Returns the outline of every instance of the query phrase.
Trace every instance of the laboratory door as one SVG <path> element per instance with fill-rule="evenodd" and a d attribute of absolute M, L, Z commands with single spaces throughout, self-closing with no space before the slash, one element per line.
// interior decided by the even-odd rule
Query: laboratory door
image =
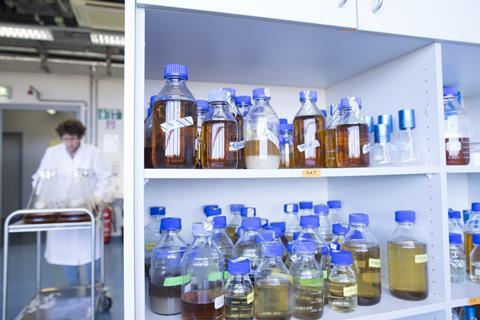
<path fill-rule="evenodd" d="M 2 191 L 2 222 L 12 212 L 22 208 L 22 133 L 7 133 L 3 132 L 2 151 L 2 183 L 1 187 Z"/>

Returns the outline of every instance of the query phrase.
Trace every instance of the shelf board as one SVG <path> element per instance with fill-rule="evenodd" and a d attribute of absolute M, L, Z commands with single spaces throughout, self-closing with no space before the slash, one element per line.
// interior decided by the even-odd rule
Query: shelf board
<path fill-rule="evenodd" d="M 464 306 L 472 304 L 468 300 L 474 297 L 477 305 L 480 300 L 480 284 L 475 283 L 467 279 L 462 283 L 451 283 L 451 289 L 452 293 L 451 308 Z"/>
<path fill-rule="evenodd" d="M 429 313 L 441 311 L 445 309 L 445 304 L 433 298 L 429 298 L 422 301 L 410 301 L 398 299 L 390 295 L 388 289 L 384 288 L 382 295 L 382 300 L 379 304 L 372 306 L 360 306 L 355 312 L 349 313 L 341 313 L 333 311 L 327 306 L 324 312 L 323 318 L 331 320 L 376 320 L 395 319 Z M 145 319 L 149 320 L 158 319 L 180 320 L 182 315 L 168 316 L 160 316 L 150 311 L 148 299 L 148 294 L 146 294 L 145 313 Z"/>
<path fill-rule="evenodd" d="M 62 230 L 69 230 L 90 229 L 91 227 L 91 222 L 81 222 L 59 223 L 33 224 L 26 224 L 22 221 L 19 221 L 11 225 L 10 225 L 8 229 L 9 233 L 37 232 L 41 231 Z"/>
<path fill-rule="evenodd" d="M 480 165 L 468 165 L 466 166 L 445 166 L 446 169 L 445 169 L 447 173 L 480 173 Z"/>
<path fill-rule="evenodd" d="M 295 178 L 311 178 L 334 177 L 350 177 L 373 176 L 419 175 L 422 174 L 432 174 L 439 173 L 439 167 L 429 166 L 419 166 L 415 167 L 379 167 L 357 168 L 314 169 L 214 169 L 144 169 L 144 179 L 264 179 Z"/>

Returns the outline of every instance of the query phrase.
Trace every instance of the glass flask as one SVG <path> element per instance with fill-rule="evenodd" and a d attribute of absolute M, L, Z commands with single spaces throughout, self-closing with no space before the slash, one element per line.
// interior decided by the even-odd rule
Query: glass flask
<path fill-rule="evenodd" d="M 379 303 L 381 299 L 381 266 L 380 247 L 378 242 L 368 229 L 369 223 L 369 215 L 361 213 L 355 213 L 349 215 L 350 230 L 346 236 L 343 244 L 343 248 L 351 252 L 357 267 L 358 301 L 358 305 L 373 305 Z"/>
<path fill-rule="evenodd" d="M 277 169 L 280 165 L 279 126 L 279 121 L 277 116 L 270 104 L 270 90 L 266 88 L 258 88 L 253 90 L 253 97 L 255 104 L 247 115 L 244 126 L 246 167 L 249 169 Z"/>
<path fill-rule="evenodd" d="M 292 241 L 293 239 L 293 234 L 301 230 L 300 224 L 299 223 L 299 219 L 297 215 L 298 211 L 299 211 L 298 206 L 296 203 L 287 203 L 289 204 L 284 204 L 284 211 L 285 215 L 284 219 L 286 227 L 284 235 L 285 237 L 288 241 Z"/>
<path fill-rule="evenodd" d="M 182 319 L 205 319 L 219 320 L 224 319 L 224 257 L 212 239 L 213 227 L 211 221 L 201 222 L 192 224 L 192 233 L 194 238 L 192 244 L 187 248 L 181 261 L 183 279 L 181 289 L 182 311 Z"/>
<path fill-rule="evenodd" d="M 313 241 L 304 241 L 296 245 L 296 253 L 298 258 L 291 264 L 290 271 L 293 281 L 293 289 L 294 303 L 293 316 L 298 319 L 318 319 L 322 317 L 324 305 L 324 282 L 322 266 L 315 260 L 316 246 Z"/>
<path fill-rule="evenodd" d="M 464 232 L 463 223 L 462 225 L 461 215 L 460 211 L 458 211 L 452 210 L 448 212 L 449 222 L 449 233 L 461 234 L 462 240 L 463 241 Z"/>
<path fill-rule="evenodd" d="M 342 209 L 342 202 L 339 200 L 329 200 L 331 201 L 327 201 L 327 206 L 328 204 L 329 210 L 330 220 L 332 224 L 339 223 L 346 227 L 348 227 L 348 223 L 347 218 L 345 213 Z"/>
<path fill-rule="evenodd" d="M 218 248 L 224 256 L 225 262 L 225 270 L 226 270 L 228 259 L 234 258 L 234 245 L 229 237 L 226 232 L 226 216 L 215 216 L 213 219 L 213 239 Z"/>
<path fill-rule="evenodd" d="M 467 273 L 469 272 L 470 268 L 470 256 L 473 246 L 473 238 L 472 240 L 474 234 L 480 234 L 480 203 L 474 202 L 471 206 L 471 210 L 469 218 L 465 225 L 464 232 L 464 242 L 466 259 Z"/>
<path fill-rule="evenodd" d="M 288 320 L 292 317 L 293 305 L 292 279 L 289 272 L 282 260 L 284 247 L 279 243 L 264 243 L 262 246 L 262 259 L 255 273 L 255 318 L 258 320 Z"/>
<path fill-rule="evenodd" d="M 197 118 L 198 120 L 197 108 L 195 99 L 187 87 L 188 73 L 186 66 L 178 64 L 169 64 L 164 66 L 164 74 L 165 84 L 157 97 L 152 113 L 152 162 L 154 168 L 194 168 L 196 159 L 195 148 L 195 142 L 197 138 Z"/>
<path fill-rule="evenodd" d="M 228 223 L 226 230 L 228 235 L 234 244 L 235 243 L 236 243 L 238 239 L 237 232 L 238 227 L 241 225 L 241 219 L 242 221 L 241 213 L 241 209 L 245 207 L 244 206 L 243 204 L 231 204 L 230 207 L 230 212 L 232 217 Z"/>
<path fill-rule="evenodd" d="M 372 166 L 380 166 L 391 165 L 394 163 L 395 151 L 394 146 L 391 141 L 391 133 L 388 124 L 379 124 L 375 126 L 375 144 L 372 151 Z"/>
<path fill-rule="evenodd" d="M 464 252 L 463 244 L 462 239 L 462 235 L 458 233 L 449 233 L 449 246 L 450 278 L 452 283 L 460 283 L 464 281 L 466 277 L 466 258 Z"/>
<path fill-rule="evenodd" d="M 395 219 L 397 223 L 397 227 L 388 241 L 387 247 L 388 257 L 388 270 L 389 286 L 391 294 L 398 298 L 408 300 L 422 300 L 428 297 L 428 264 L 427 247 L 426 242 L 420 232 L 415 226 L 416 215 L 414 211 L 403 210 L 395 212 Z"/>
<path fill-rule="evenodd" d="M 181 260 L 187 245 L 179 235 L 181 228 L 181 218 L 169 217 L 162 219 L 160 228 L 161 232 L 161 236 L 160 240 L 151 253 L 150 283 L 149 288 L 149 294 L 150 308 L 152 312 L 164 315 L 171 315 L 180 313 L 182 308 L 181 297 L 181 287 L 186 278 L 182 276 L 181 264 Z"/>
<path fill-rule="evenodd" d="M 410 164 L 416 162 L 417 158 L 415 148 L 415 143 L 416 137 L 415 130 L 415 113 L 413 109 L 403 109 L 398 111 L 399 123 L 399 129 L 398 136 L 396 142 L 396 162 L 399 164 Z"/>
<path fill-rule="evenodd" d="M 357 306 L 357 281 L 353 263 L 354 263 L 351 252 L 347 251 L 332 252 L 332 268 L 328 280 L 328 299 L 329 305 L 333 310 L 341 312 L 352 312 L 356 310 Z"/>
<path fill-rule="evenodd" d="M 299 215 L 300 217 L 306 215 L 313 215 L 313 202 L 309 201 L 303 201 L 299 202 L 299 210 L 300 208 Z"/>
<path fill-rule="evenodd" d="M 279 128 L 280 150 L 280 157 L 281 155 L 280 164 L 280 168 L 294 168 L 293 141 L 293 137 L 292 133 L 290 129 L 290 124 L 288 124 L 287 119 L 279 119 Z"/>
<path fill-rule="evenodd" d="M 246 258 L 240 258 L 233 260 L 229 260 L 228 265 L 228 271 L 230 275 L 225 285 L 225 320 L 254 320 L 254 301 L 255 297 L 254 288 L 249 276 L 250 270 L 250 261 Z"/>
<path fill-rule="evenodd" d="M 202 164 L 201 159 L 202 154 L 201 145 L 201 131 L 203 123 L 208 113 L 209 109 L 209 102 L 206 100 L 196 100 L 197 106 L 197 115 L 198 119 L 197 124 L 197 132 L 196 149 L 197 157 L 196 162 L 197 160 L 196 167 L 200 169 Z"/>
<path fill-rule="evenodd" d="M 236 103 L 236 89 L 232 88 L 224 88 L 222 89 L 230 94 L 228 99 L 229 109 L 234 117 L 237 123 L 237 141 L 236 146 L 238 161 L 238 169 L 245 169 L 246 167 L 244 149 L 244 137 L 243 126 L 244 118 L 242 112 L 237 108 Z"/>
<path fill-rule="evenodd" d="M 341 100 L 342 118 L 336 128 L 336 155 L 337 167 L 368 167 L 370 155 L 369 134 L 368 124 L 364 123 L 361 117 L 361 100 L 357 97 L 348 97 Z"/>
<path fill-rule="evenodd" d="M 323 204 L 319 204 L 314 206 L 314 214 L 318 215 L 319 217 L 319 223 L 318 234 L 321 239 L 326 243 L 331 242 L 333 238 L 332 229 L 332 225 L 328 213 L 329 215 L 329 210 L 328 206 Z"/>
<path fill-rule="evenodd" d="M 145 272 L 147 276 L 149 273 L 151 252 L 157 244 L 160 239 L 161 226 L 160 224 L 162 220 L 166 213 L 165 208 L 163 207 L 150 207 L 150 221 L 144 229 L 145 257 Z"/>
<path fill-rule="evenodd" d="M 236 106 L 238 111 L 240 112 L 244 119 L 245 119 L 252 106 L 251 97 L 249 96 L 236 96 L 235 99 Z"/>
<path fill-rule="evenodd" d="M 52 208 L 64 208 L 66 205 L 66 200 L 62 194 L 62 186 L 59 182 L 60 177 L 55 169 L 44 169 L 38 171 L 35 175 L 35 182 L 26 207 L 29 208 L 41 209 Z M 23 222 L 27 224 L 34 224 L 53 223 L 57 221 L 57 215 L 50 213 L 36 213 L 23 216 Z"/>
<path fill-rule="evenodd" d="M 326 127 L 325 142 L 325 163 L 327 168 L 334 168 L 337 166 L 336 159 L 336 127 L 340 122 L 342 117 L 340 105 L 332 104 L 330 107 L 330 118 L 328 122 Z"/>
<path fill-rule="evenodd" d="M 444 87 L 443 90 L 444 114 L 445 124 L 445 138 L 446 160 L 447 165 L 468 165 L 470 161 L 470 140 L 468 132 L 467 119 L 462 103 L 461 95 L 457 88 L 453 87 Z"/>
<path fill-rule="evenodd" d="M 317 98 L 317 91 L 313 90 L 302 90 L 300 94 L 301 107 L 297 113 L 293 121 L 294 130 L 293 134 L 294 146 L 294 163 L 297 168 L 325 167 L 325 119 L 320 109 L 316 106 Z"/>
<path fill-rule="evenodd" d="M 301 216 L 300 221 L 300 225 L 302 228 L 295 240 L 300 241 L 310 240 L 315 242 L 317 247 L 316 258 L 318 263 L 322 263 L 321 259 L 321 255 L 322 249 L 327 243 L 320 238 L 318 234 L 319 221 L 319 217 L 316 215 L 312 215 L 308 216 Z M 296 252 L 295 247 L 296 243 L 295 241 L 293 250 Z"/>
<path fill-rule="evenodd" d="M 251 271 L 250 276 L 253 283 L 254 281 L 253 274 L 257 268 L 260 262 L 261 254 L 261 245 L 256 240 L 260 237 L 259 232 L 261 228 L 261 219 L 257 217 L 250 218 L 243 218 L 241 228 L 243 233 L 235 245 L 234 250 L 235 256 L 239 258 L 244 257 L 250 260 L 251 266 Z"/>
<path fill-rule="evenodd" d="M 149 106 L 147 110 L 147 116 L 144 121 L 144 168 L 153 168 L 152 159 L 152 110 L 157 96 L 151 96 Z"/>
<path fill-rule="evenodd" d="M 230 106 L 228 102 L 228 93 L 222 90 L 212 90 L 209 94 L 210 109 L 202 125 L 201 143 L 202 157 L 202 168 L 213 169 L 232 169 L 237 168 L 238 162 L 238 126 L 236 121 L 230 110 Z"/>
<path fill-rule="evenodd" d="M 473 282 L 480 283 L 480 234 L 474 234 L 472 238 L 473 244 L 474 246 L 471 252 L 470 257 L 470 278 Z"/>

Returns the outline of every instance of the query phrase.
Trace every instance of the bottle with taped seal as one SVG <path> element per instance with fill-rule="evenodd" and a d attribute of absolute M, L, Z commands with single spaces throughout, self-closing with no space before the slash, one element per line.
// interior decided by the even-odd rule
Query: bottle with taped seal
<path fill-rule="evenodd" d="M 225 285 L 225 320 L 254 320 L 254 301 L 255 297 L 254 288 L 249 276 L 250 270 L 250 262 L 247 258 L 243 258 L 232 259 L 228 261 L 228 271 L 230 275 Z"/>
<path fill-rule="evenodd" d="M 358 305 L 373 305 L 379 303 L 381 299 L 381 266 L 380 247 L 378 242 L 368 229 L 369 223 L 369 215 L 362 213 L 353 213 L 349 215 L 350 230 L 346 236 L 343 245 L 343 249 L 351 252 L 357 267 Z"/>
<path fill-rule="evenodd" d="M 237 168 L 238 162 L 238 125 L 230 109 L 229 100 L 229 94 L 222 89 L 210 91 L 209 96 L 210 109 L 202 125 L 201 143 L 202 157 L 202 168 L 211 169 L 233 169 Z"/>
<path fill-rule="evenodd" d="M 161 236 L 161 221 L 165 216 L 166 212 L 165 207 L 150 207 L 150 220 L 144 230 L 145 252 L 145 272 L 147 276 L 149 273 L 151 258 L 151 252 L 160 240 Z"/>
<path fill-rule="evenodd" d="M 341 250 L 343 251 L 332 252 L 332 268 L 328 280 L 328 299 L 329 305 L 333 310 L 341 312 L 352 312 L 356 310 L 358 304 L 357 299 L 357 283 L 356 274 L 354 270 L 354 262 L 351 252 Z"/>
<path fill-rule="evenodd" d="M 212 238 L 213 232 L 213 226 L 211 221 L 207 221 L 192 224 L 192 234 L 194 238 L 192 243 L 185 252 L 181 262 L 183 281 L 181 288 L 182 311 L 182 319 L 208 319 L 219 320 L 224 319 L 224 259 L 223 255 L 215 244 Z"/>
<path fill-rule="evenodd" d="M 197 168 L 201 168 L 202 164 L 201 159 L 202 154 L 201 145 L 201 131 L 203 123 L 208 113 L 209 109 L 209 102 L 206 100 L 196 100 L 197 105 L 198 115 L 197 128 L 198 134 L 196 142 L 196 154 L 197 152 L 196 166 Z"/>
<path fill-rule="evenodd" d="M 397 227 L 388 241 L 387 245 L 388 261 L 388 270 L 389 286 L 391 294 L 398 298 L 406 300 L 422 300 L 428 298 L 428 267 L 427 244 L 419 230 L 415 227 L 416 215 L 414 211 L 406 210 L 400 210 L 395 212 L 395 219 L 397 223 Z"/>
<path fill-rule="evenodd" d="M 197 137 L 197 118 L 198 120 L 197 108 L 195 99 L 186 84 L 188 77 L 188 71 L 186 66 L 178 64 L 169 64 L 164 66 L 164 73 L 165 85 L 157 96 L 152 113 L 152 163 L 154 168 L 195 168 L 196 155 L 195 150 L 195 144 Z"/>
<path fill-rule="evenodd" d="M 291 124 L 288 123 L 287 119 L 281 118 L 279 124 L 279 131 L 281 160 L 280 164 L 280 168 L 294 168 L 293 143 L 293 136 L 291 130 Z"/>
<path fill-rule="evenodd" d="M 342 118 L 336 128 L 336 155 L 337 167 L 341 168 L 346 167 L 368 167 L 370 163 L 370 146 L 368 125 L 364 121 L 361 116 L 361 110 L 362 106 L 360 97 L 347 97 L 341 99 Z"/>
<path fill-rule="evenodd" d="M 237 169 L 245 169 L 246 167 L 245 159 L 244 138 L 243 126 L 244 124 L 244 117 L 241 111 L 237 108 L 236 101 L 236 88 L 223 88 L 223 90 L 229 93 L 228 99 L 229 108 L 237 123 L 237 140 L 235 149 L 236 149 L 238 160 L 238 164 Z"/>
<path fill-rule="evenodd" d="M 280 165 L 279 125 L 279 120 L 277 115 L 270 105 L 271 94 L 269 88 L 257 88 L 253 90 L 253 97 L 255 104 L 247 115 L 244 126 L 245 132 L 245 156 L 247 169 L 278 169 Z"/>
<path fill-rule="evenodd" d="M 325 167 L 325 117 L 316 105 L 317 99 L 317 91 L 313 90 L 304 90 L 300 92 L 300 101 L 302 104 L 293 121 L 294 133 L 293 131 L 294 149 L 294 163 L 297 168 L 316 168 Z"/>
<path fill-rule="evenodd" d="M 171 315 L 181 313 L 181 287 L 187 279 L 183 276 L 181 268 L 181 260 L 186 249 L 187 245 L 179 235 L 181 228 L 181 218 L 169 217 L 162 219 L 160 228 L 162 233 L 160 240 L 151 253 L 151 260 L 149 293 L 150 305 L 152 312 L 164 315 Z"/>

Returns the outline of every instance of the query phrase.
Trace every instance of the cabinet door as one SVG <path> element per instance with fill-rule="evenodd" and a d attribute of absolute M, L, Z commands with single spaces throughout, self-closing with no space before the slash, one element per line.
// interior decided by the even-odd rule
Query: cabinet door
<path fill-rule="evenodd" d="M 480 43 L 480 1 L 476 0 L 358 0 L 358 26 L 359 30 L 378 32 L 445 40 L 476 43 Z"/>
<path fill-rule="evenodd" d="M 138 5 L 147 7 L 156 6 L 221 13 L 272 19 L 333 26 L 349 29 L 356 29 L 356 0 L 299 0 L 295 1 L 287 0 L 241 0 L 241 1 L 229 0 L 137 0 Z"/>

